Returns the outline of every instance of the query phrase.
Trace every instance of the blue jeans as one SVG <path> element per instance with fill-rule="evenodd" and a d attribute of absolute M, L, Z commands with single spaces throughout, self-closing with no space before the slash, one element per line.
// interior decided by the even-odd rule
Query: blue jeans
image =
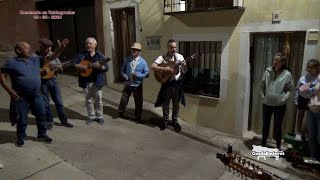
<path fill-rule="evenodd" d="M 61 95 L 61 92 L 57 82 L 56 78 L 53 78 L 49 80 L 42 80 L 42 84 L 41 88 L 45 97 L 46 103 L 45 102 L 46 119 L 48 124 L 51 123 L 53 123 L 53 118 L 51 113 L 50 102 L 50 96 L 55 104 L 58 115 L 59 118 L 61 123 L 65 123 L 67 122 L 67 118 L 64 111 L 64 108 Z"/>
<path fill-rule="evenodd" d="M 45 103 L 43 95 L 39 94 L 31 96 L 22 96 L 20 100 L 16 101 L 12 101 L 12 105 L 15 110 L 16 110 L 17 118 L 17 136 L 18 140 L 24 140 L 26 136 L 27 121 L 27 117 L 30 109 L 30 107 L 32 111 L 36 118 L 36 122 L 38 131 L 38 136 L 42 136 L 46 134 L 46 129 L 45 108 Z"/>
<path fill-rule="evenodd" d="M 309 143 L 310 157 L 316 158 L 320 158 L 320 153 L 318 149 L 319 144 L 318 140 L 319 130 L 320 117 L 320 113 L 313 112 L 309 110 L 307 114 L 307 121 L 309 133 Z"/>

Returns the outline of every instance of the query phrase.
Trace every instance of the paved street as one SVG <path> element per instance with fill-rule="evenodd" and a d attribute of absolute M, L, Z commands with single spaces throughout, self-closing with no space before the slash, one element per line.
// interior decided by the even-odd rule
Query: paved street
<path fill-rule="evenodd" d="M 54 140 L 53 144 L 47 145 L 36 141 L 36 128 L 33 115 L 31 115 L 27 132 L 28 138 L 23 148 L 15 147 L 14 143 L 16 139 L 15 130 L 8 121 L 9 96 L 0 87 L 0 161 L 5 167 L 0 170 L 0 179 L 99 179 L 221 179 L 241 179 L 231 173 L 225 171 L 225 167 L 216 157 L 216 152 L 223 153 L 222 150 L 201 142 L 189 138 L 182 134 L 178 134 L 171 130 L 160 131 L 155 122 L 144 125 L 125 119 L 116 118 L 117 101 L 120 97 L 120 93 L 103 92 L 106 98 L 104 101 L 105 125 L 102 126 L 96 123 L 85 125 L 86 115 L 83 95 L 77 85 L 77 79 L 69 76 L 60 76 L 59 79 L 67 114 L 75 128 L 69 129 L 61 126 L 57 123 L 48 133 Z M 159 117 L 156 113 L 149 111 L 144 111 L 144 117 L 150 119 Z M 276 173 L 285 178 L 292 179 L 300 179 L 280 171 Z M 130 102 L 129 107 L 129 117 L 133 110 Z M 54 122 L 59 122 L 56 117 Z"/>
<path fill-rule="evenodd" d="M 1 116 L 0 133 L 0 162 L 4 164 L 5 168 L 0 171 L 0 179 L 115 179 L 210 179 L 220 177 L 224 172 L 224 166 L 215 158 L 216 153 L 221 151 L 208 145 L 189 139 L 170 130 L 160 131 L 158 127 L 138 124 L 129 120 L 121 119 L 115 119 L 116 106 L 105 103 L 104 110 L 106 123 L 102 126 L 95 123 L 91 125 L 85 125 L 85 115 L 84 99 L 79 92 L 70 88 L 63 88 L 63 94 L 66 105 L 66 111 L 72 123 L 75 124 L 75 128 L 70 129 L 56 125 L 48 134 L 54 138 L 54 143 L 50 145 L 46 145 L 42 143 L 35 141 L 36 129 L 33 116 L 30 116 L 30 124 L 28 130 L 28 139 L 24 147 L 20 148 L 14 146 L 15 138 L 15 127 L 11 127 L 8 121 L 8 116 L 9 96 L 0 87 L 1 97 L 0 112 Z"/>

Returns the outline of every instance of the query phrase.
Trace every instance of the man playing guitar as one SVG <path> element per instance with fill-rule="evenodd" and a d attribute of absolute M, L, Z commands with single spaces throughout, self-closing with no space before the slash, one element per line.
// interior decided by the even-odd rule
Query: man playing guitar
<path fill-rule="evenodd" d="M 165 130 L 167 128 L 169 119 L 169 108 L 170 100 L 172 99 L 173 108 L 172 113 L 172 126 L 174 127 L 175 131 L 179 133 L 181 131 L 181 127 L 178 122 L 179 109 L 179 105 L 180 101 L 185 106 L 185 102 L 183 90 L 181 82 L 182 75 L 186 73 L 187 69 L 187 65 L 186 62 L 181 54 L 176 53 L 176 44 L 175 40 L 170 39 L 167 44 L 168 50 L 167 54 L 158 57 L 152 65 L 151 68 L 154 71 L 161 71 L 172 74 L 171 78 L 166 82 L 162 84 L 155 106 L 156 107 L 162 106 L 163 112 L 163 118 L 160 127 L 161 130 Z M 165 67 L 158 66 L 164 63 L 168 63 L 169 61 L 173 61 L 177 63 L 182 63 L 177 69 L 174 69 L 169 66 Z"/>
<path fill-rule="evenodd" d="M 86 40 L 86 51 L 78 55 L 74 61 L 75 67 L 79 72 L 83 72 L 87 70 L 89 66 L 82 65 L 81 62 L 86 61 L 92 63 L 92 68 L 95 68 L 92 72 L 88 77 L 84 77 L 79 74 L 79 87 L 83 88 L 87 108 L 88 116 L 87 124 L 89 124 L 96 120 L 100 125 L 104 125 L 103 112 L 102 91 L 102 87 L 106 84 L 105 77 L 104 73 L 108 71 L 109 67 L 108 67 L 107 63 L 103 64 L 103 65 L 98 62 L 106 57 L 103 54 L 96 50 L 97 43 L 96 39 L 92 37 L 88 37 Z"/>
<path fill-rule="evenodd" d="M 46 112 L 47 130 L 52 129 L 53 123 L 53 118 L 51 113 L 50 102 L 50 95 L 54 102 L 57 110 L 58 116 L 62 125 L 66 127 L 71 128 L 73 127 L 73 125 L 69 123 L 66 115 L 64 111 L 64 107 L 61 95 L 61 92 L 56 78 L 57 76 L 57 71 L 55 71 L 55 73 L 53 77 L 48 79 L 42 79 L 41 89 L 45 97 L 46 101 L 45 110 L 46 108 Z M 40 64 L 42 68 L 43 67 L 43 63 L 44 57 L 48 56 L 52 54 L 51 47 L 52 49 L 53 44 L 49 39 L 43 38 L 39 40 L 40 48 L 40 50 L 36 52 L 34 56 L 38 56 L 41 60 Z M 50 60 L 50 65 L 55 66 L 59 72 L 63 71 L 60 60 L 57 58 L 51 61 Z M 58 40 L 59 45 L 60 47 L 60 43 Z"/>

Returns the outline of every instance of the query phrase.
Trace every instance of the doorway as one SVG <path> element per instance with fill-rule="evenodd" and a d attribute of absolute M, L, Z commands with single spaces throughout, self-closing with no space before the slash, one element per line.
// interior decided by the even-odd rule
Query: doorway
<path fill-rule="evenodd" d="M 260 86 L 261 80 L 266 68 L 272 65 L 272 60 L 274 56 L 277 52 L 286 52 L 287 58 L 287 63 L 288 69 L 291 73 L 293 82 L 294 90 L 301 75 L 303 60 L 306 32 L 280 32 L 278 33 L 254 33 L 250 35 L 250 74 L 251 78 L 250 83 L 250 104 L 248 124 L 248 130 L 254 132 L 258 134 L 262 134 L 262 121 L 263 123 L 262 114 L 262 102 L 260 96 Z M 282 125 L 283 135 L 293 132 L 295 127 L 295 116 L 294 97 L 295 91 L 293 90 L 288 102 L 285 116 Z M 274 128 L 270 128 L 271 130 Z"/>
<path fill-rule="evenodd" d="M 124 59 L 129 56 L 131 52 L 130 49 L 131 45 L 136 41 L 136 37 L 135 8 L 133 7 L 126 7 L 128 8 L 116 9 L 111 9 L 111 15 L 113 23 L 114 33 L 115 54 L 114 59 L 113 68 L 114 70 L 115 82 L 124 82 L 124 80 L 122 76 L 120 76 L 121 68 L 123 64 Z"/>

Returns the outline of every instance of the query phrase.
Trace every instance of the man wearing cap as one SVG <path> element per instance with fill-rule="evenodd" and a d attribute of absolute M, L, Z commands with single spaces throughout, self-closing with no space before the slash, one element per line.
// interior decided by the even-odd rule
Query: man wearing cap
<path fill-rule="evenodd" d="M 97 43 L 96 39 L 92 37 L 88 37 L 86 40 L 86 51 L 80 54 L 74 59 L 75 67 L 78 71 L 82 71 L 87 69 L 87 67 L 79 64 L 82 60 L 90 61 L 93 65 L 94 69 L 92 73 L 89 77 L 83 77 L 79 76 L 79 87 L 82 87 L 85 98 L 88 115 L 88 119 L 86 123 L 88 125 L 92 123 L 93 121 L 97 121 L 100 125 L 104 125 L 103 112 L 102 89 L 102 87 L 106 84 L 105 77 L 104 73 L 108 71 L 109 68 L 107 63 L 101 64 L 98 62 L 106 58 L 103 54 L 96 50 Z"/>
<path fill-rule="evenodd" d="M 127 57 L 124 61 L 121 71 L 121 75 L 125 80 L 125 86 L 122 92 L 122 95 L 118 111 L 120 117 L 124 117 L 123 114 L 128 103 L 130 97 L 133 92 L 135 104 L 135 120 L 139 122 L 141 122 L 141 118 L 143 103 L 143 86 L 142 88 L 144 78 L 148 78 L 149 74 L 148 64 L 146 62 L 140 55 L 142 48 L 141 49 L 141 44 L 135 42 L 131 48 L 131 56 Z"/>
<path fill-rule="evenodd" d="M 72 124 L 68 122 L 68 119 L 64 111 L 64 107 L 61 95 L 61 93 L 57 80 L 57 70 L 56 73 L 52 78 L 48 79 L 42 79 L 41 89 L 43 94 L 45 95 L 46 103 L 45 105 L 46 113 L 47 129 L 52 129 L 53 125 L 53 117 L 51 113 L 50 102 L 50 96 L 55 104 L 58 116 L 62 125 L 69 128 L 72 128 L 73 126 Z M 39 40 L 40 47 L 39 51 L 36 52 L 34 56 L 38 56 L 40 59 L 40 64 L 41 68 L 44 64 L 43 61 L 44 57 L 46 57 L 52 54 L 51 47 L 52 49 L 53 44 L 49 39 L 43 38 Z M 60 60 L 57 58 L 49 62 L 51 64 L 57 67 L 59 72 L 63 71 Z M 58 42 L 60 46 L 60 42 L 58 41 Z"/>

